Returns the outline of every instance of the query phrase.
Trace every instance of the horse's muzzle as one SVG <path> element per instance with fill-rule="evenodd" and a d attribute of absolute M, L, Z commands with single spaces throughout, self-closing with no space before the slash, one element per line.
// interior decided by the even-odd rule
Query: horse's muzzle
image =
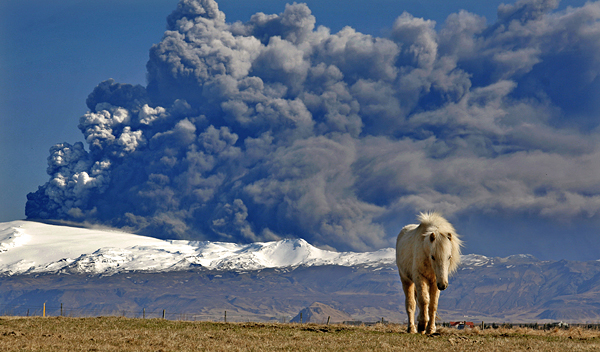
<path fill-rule="evenodd" d="M 439 290 L 445 290 L 448 286 L 448 284 L 446 283 L 441 283 L 443 284 L 437 283 L 437 286 Z"/>

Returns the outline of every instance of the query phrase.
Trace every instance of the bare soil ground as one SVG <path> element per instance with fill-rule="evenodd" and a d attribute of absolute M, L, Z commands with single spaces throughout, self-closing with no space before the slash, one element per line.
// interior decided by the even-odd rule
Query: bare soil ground
<path fill-rule="evenodd" d="M 546 331 L 521 328 L 480 330 L 476 329 L 459 330 L 443 328 L 434 336 L 405 334 L 405 326 L 392 324 L 387 325 L 361 326 L 304 324 L 250 323 L 185 322 L 159 319 L 136 319 L 116 317 L 81 318 L 49 317 L 1 317 L 0 322 L 0 350 L 5 351 L 340 351 L 432 351 L 436 350 L 453 351 L 600 351 L 600 331 L 575 328 L 566 330 L 558 329 Z"/>

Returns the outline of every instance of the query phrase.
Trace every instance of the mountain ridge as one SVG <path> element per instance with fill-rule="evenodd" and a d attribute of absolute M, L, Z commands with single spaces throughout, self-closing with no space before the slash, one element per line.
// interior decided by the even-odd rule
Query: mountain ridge
<path fill-rule="evenodd" d="M 9 309 L 12 314 L 25 314 L 25 307 L 58 306 L 63 305 L 92 314 L 113 314 L 120 311 L 139 312 L 143 309 L 193 313 L 197 316 L 217 318 L 225 309 L 232 315 L 244 315 L 259 320 L 290 318 L 314 302 L 321 302 L 335 309 L 346 312 L 358 320 L 403 322 L 405 318 L 403 296 L 392 249 L 362 253 L 325 251 L 312 246 L 303 240 L 287 240 L 240 245 L 225 243 L 160 240 L 112 231 L 66 227 L 54 228 L 39 223 L 12 222 L 0 224 L 0 291 L 0 308 Z M 545 261 L 523 254 L 500 258 L 469 254 L 463 256 L 463 263 L 440 298 L 439 314 L 442 321 L 459 320 L 510 322 L 539 322 L 557 320 L 573 322 L 596 322 L 600 320 L 600 261 Z"/>
<path fill-rule="evenodd" d="M 115 230 L 97 229 L 48 224 L 29 221 L 13 221 L 0 224 L 0 275 L 6 276 L 31 273 L 84 273 L 110 275 L 122 272 L 149 271 L 163 272 L 192 269 L 201 267 L 212 270 L 232 270 L 249 271 L 270 268 L 291 268 L 301 266 L 337 265 L 345 266 L 364 265 L 380 266 L 387 265 L 395 265 L 395 248 L 386 248 L 371 252 L 337 252 L 316 248 L 303 239 L 285 239 L 277 241 L 240 244 L 221 242 L 174 240 L 164 240 L 131 234 Z M 462 267 L 474 267 L 488 265 L 513 265 L 518 262 L 540 261 L 536 258 L 527 254 L 518 254 L 503 258 L 491 257 L 475 254 L 462 255 Z"/>
<path fill-rule="evenodd" d="M 268 268 L 322 265 L 341 265 L 346 266 L 371 263 L 376 265 L 395 262 L 393 249 L 388 248 L 373 252 L 336 252 L 320 249 L 311 245 L 303 239 L 286 239 L 270 242 L 257 242 L 246 245 L 222 242 L 172 240 L 163 240 L 115 231 L 79 228 L 26 221 L 15 221 L 0 224 L 0 274 L 7 275 L 48 272 L 57 273 L 90 273 L 108 275 L 120 272 L 141 271 L 163 271 L 184 270 L 200 266 L 207 269 L 226 270 L 256 270 Z M 72 247 L 74 243 L 78 244 L 69 250 L 57 249 L 57 247 Z"/>

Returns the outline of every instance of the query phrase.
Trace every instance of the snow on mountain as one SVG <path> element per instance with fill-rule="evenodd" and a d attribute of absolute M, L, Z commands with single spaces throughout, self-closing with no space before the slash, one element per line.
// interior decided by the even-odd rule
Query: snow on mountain
<path fill-rule="evenodd" d="M 13 221 L 0 224 L 0 275 L 13 275 L 27 273 L 87 273 L 109 275 L 120 272 L 141 271 L 164 271 L 185 270 L 196 267 L 218 270 L 247 271 L 268 268 L 291 268 L 299 266 L 337 265 L 344 266 L 364 265 L 375 267 L 386 265 L 395 265 L 395 249 L 388 248 L 373 252 L 337 252 L 319 249 L 302 239 L 288 239 L 270 242 L 258 242 L 246 245 L 222 242 L 173 240 L 164 240 L 131 234 L 114 230 L 85 228 L 48 224 L 30 221 Z M 529 255 L 516 255 L 505 258 L 489 258 L 481 255 L 469 254 L 462 257 L 462 269 L 469 269 L 483 266 L 508 265 L 512 263 L 538 260 Z"/>
<path fill-rule="evenodd" d="M 529 254 L 521 254 L 513 255 L 503 258 L 492 258 L 481 255 L 473 254 L 468 254 L 461 257 L 462 262 L 461 265 L 462 269 L 472 269 L 476 267 L 491 267 L 495 265 L 500 265 L 511 266 L 516 264 L 529 263 L 539 262 L 539 260 L 533 256 Z"/>
<path fill-rule="evenodd" d="M 7 275 L 48 272 L 110 274 L 131 271 L 160 271 L 183 270 L 195 267 L 223 270 L 254 270 L 266 268 L 277 268 L 320 265 L 378 265 L 395 263 L 394 250 L 390 248 L 368 253 L 336 252 L 318 249 L 301 239 L 289 239 L 271 242 L 260 242 L 244 245 L 232 243 L 156 239 L 112 230 L 89 229 L 40 223 L 28 221 L 13 221 L 0 224 L 0 274 Z"/>
<path fill-rule="evenodd" d="M 463 255 L 461 258 L 461 264 L 464 268 L 465 266 L 472 267 L 483 266 L 487 264 L 491 264 L 493 263 L 491 259 L 482 255 L 473 254 L 469 254 L 467 255 Z"/>

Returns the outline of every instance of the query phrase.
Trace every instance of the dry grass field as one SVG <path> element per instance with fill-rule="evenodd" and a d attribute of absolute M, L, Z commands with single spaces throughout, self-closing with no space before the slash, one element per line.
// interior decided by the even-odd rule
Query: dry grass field
<path fill-rule="evenodd" d="M 404 333 L 405 326 L 391 324 L 387 325 L 361 326 L 302 324 L 186 322 L 157 319 L 135 319 L 116 317 L 85 318 L 41 317 L 1 317 L 0 322 L 0 351 L 324 351 L 507 351 L 600 351 L 600 331 L 575 328 L 567 330 L 556 329 L 549 331 L 515 328 L 511 329 L 467 330 L 442 329 L 434 336 L 412 335 Z"/>

